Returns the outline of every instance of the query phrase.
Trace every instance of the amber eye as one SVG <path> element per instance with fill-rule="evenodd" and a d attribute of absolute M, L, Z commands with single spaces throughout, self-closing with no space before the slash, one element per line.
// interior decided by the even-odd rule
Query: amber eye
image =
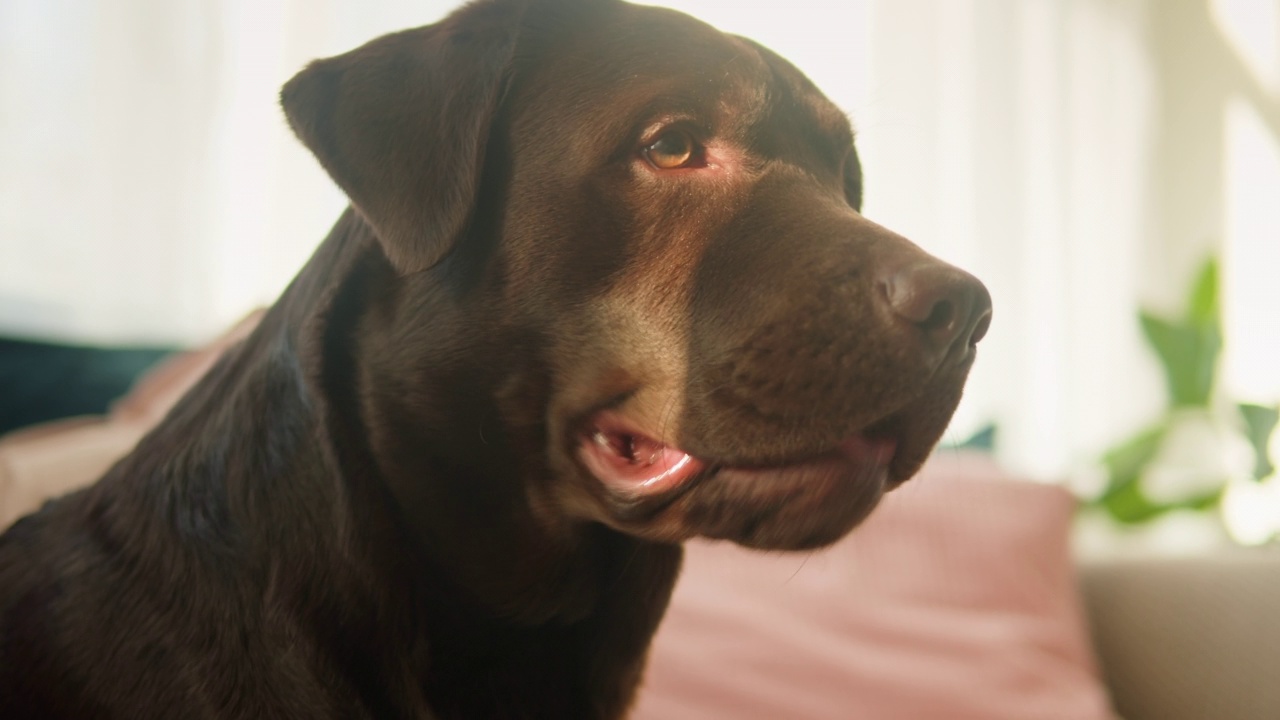
<path fill-rule="evenodd" d="M 669 170 L 685 167 L 696 161 L 699 149 L 697 145 L 687 132 L 677 130 L 668 130 L 661 135 L 651 144 L 646 147 L 643 152 L 645 158 L 654 166 L 659 169 Z"/>

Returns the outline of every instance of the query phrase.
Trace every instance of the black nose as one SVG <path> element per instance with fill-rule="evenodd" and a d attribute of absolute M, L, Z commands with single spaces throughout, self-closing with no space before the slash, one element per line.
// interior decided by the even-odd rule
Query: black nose
<path fill-rule="evenodd" d="M 918 262 L 885 274 L 881 282 L 888 304 L 896 316 L 917 328 L 930 347 L 944 356 L 953 350 L 976 345 L 986 333 L 990 323 L 992 308 L 990 294 L 982 283 L 967 273 L 944 263 L 930 260 Z"/>

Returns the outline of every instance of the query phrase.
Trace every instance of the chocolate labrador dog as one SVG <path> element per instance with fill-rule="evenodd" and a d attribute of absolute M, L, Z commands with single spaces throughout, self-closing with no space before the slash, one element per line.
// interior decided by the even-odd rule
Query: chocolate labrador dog
<path fill-rule="evenodd" d="M 283 108 L 294 131 L 351 199 L 351 207 L 252 336 L 226 356 L 140 445 L 96 484 L 19 521 L 0 541 L 0 718 L 617 718 L 625 715 L 678 571 L 681 541 L 699 535 L 769 549 L 812 549 L 838 539 L 920 466 L 950 418 L 991 313 L 983 285 L 858 214 L 863 183 L 848 121 L 798 70 L 765 48 L 668 10 L 609 0 L 479 0 L 437 24 L 387 36 L 302 70 L 282 91 Z"/>

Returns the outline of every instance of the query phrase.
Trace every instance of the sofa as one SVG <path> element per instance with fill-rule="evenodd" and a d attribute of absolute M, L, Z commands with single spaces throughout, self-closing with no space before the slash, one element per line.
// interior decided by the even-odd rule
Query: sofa
<path fill-rule="evenodd" d="M 752 552 L 726 543 L 690 542 L 684 572 L 650 655 L 649 669 L 632 717 L 636 720 L 763 719 L 976 720 L 1276 720 L 1280 718 L 1280 556 L 1275 550 L 1224 550 L 1198 557 L 1073 561 L 1070 539 L 1077 503 L 1064 489 L 1010 478 L 989 456 L 947 451 L 937 453 L 919 477 L 889 495 L 863 526 L 830 549 L 802 554 Z M 206 348 L 174 357 L 145 377 L 106 417 L 70 419 L 0 437 L 0 529 L 51 497 L 89 483 L 130 448 L 229 345 L 253 328 L 252 317 Z"/>

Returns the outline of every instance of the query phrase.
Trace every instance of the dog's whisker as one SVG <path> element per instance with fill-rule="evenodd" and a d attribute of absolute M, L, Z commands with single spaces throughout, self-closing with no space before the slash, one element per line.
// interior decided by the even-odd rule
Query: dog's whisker
<path fill-rule="evenodd" d="M 807 564 L 813 553 L 811 552 L 807 552 L 802 554 L 801 562 L 799 564 L 787 579 L 785 580 L 783 584 L 789 584 L 800 572 Z"/>

